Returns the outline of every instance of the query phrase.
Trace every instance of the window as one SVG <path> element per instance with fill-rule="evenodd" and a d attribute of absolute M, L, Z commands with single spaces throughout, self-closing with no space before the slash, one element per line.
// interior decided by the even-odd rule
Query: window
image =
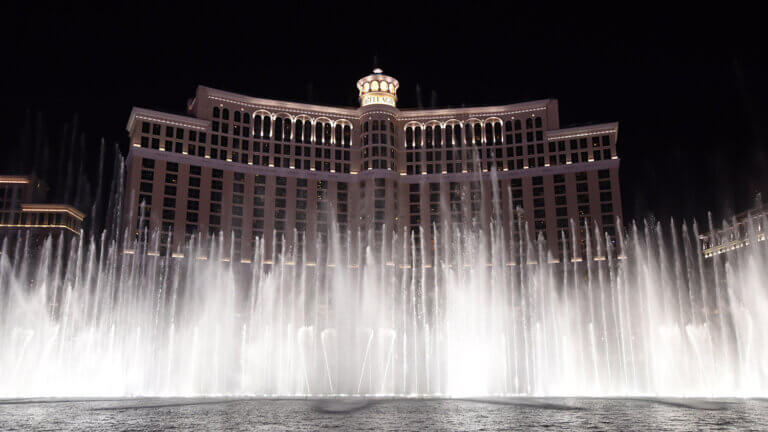
<path fill-rule="evenodd" d="M 303 135 L 304 121 L 300 120 L 296 120 L 295 124 L 294 125 L 295 129 L 294 134 L 294 141 L 297 143 L 302 143 L 303 141 Z"/>
<path fill-rule="evenodd" d="M 254 122 L 253 126 L 254 136 L 259 136 L 259 137 L 263 136 L 262 133 L 262 117 L 260 116 L 255 116 L 254 118 Z"/>
<path fill-rule="evenodd" d="M 263 131 L 262 136 L 267 137 L 271 137 L 271 118 L 267 116 L 266 115 L 263 119 Z"/>
<path fill-rule="evenodd" d="M 281 117 L 277 117 L 275 121 L 275 130 L 274 139 L 278 141 L 282 141 L 283 139 L 283 120 Z"/>

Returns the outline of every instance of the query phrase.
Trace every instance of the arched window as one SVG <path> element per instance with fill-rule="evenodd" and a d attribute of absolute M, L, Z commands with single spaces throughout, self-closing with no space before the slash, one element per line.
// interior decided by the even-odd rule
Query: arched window
<path fill-rule="evenodd" d="M 422 134 L 421 127 L 416 127 L 414 133 L 414 147 L 417 148 L 421 148 L 421 136 Z"/>
<path fill-rule="evenodd" d="M 475 123 L 474 128 L 474 145 L 480 145 L 480 144 L 482 140 L 482 127 L 479 123 Z"/>
<path fill-rule="evenodd" d="M 306 143 L 311 143 L 312 128 L 311 123 L 308 119 L 304 123 L 303 127 L 304 131 L 304 137 L 303 142 Z"/>
<path fill-rule="evenodd" d="M 472 139 L 472 126 L 468 124 L 464 126 L 464 141 L 467 146 L 471 146 L 473 142 Z"/>
<path fill-rule="evenodd" d="M 345 147 L 350 147 L 351 141 L 351 128 L 349 125 L 345 125 L 343 129 L 343 133 L 344 135 L 343 139 L 343 143 Z"/>
<path fill-rule="evenodd" d="M 280 116 L 275 119 L 275 132 L 274 136 L 275 140 L 280 141 L 282 141 L 283 135 L 283 120 Z"/>
<path fill-rule="evenodd" d="M 369 122 L 364 122 L 363 125 L 363 132 L 368 132 L 369 130 Z"/>
<path fill-rule="evenodd" d="M 290 141 L 291 137 L 291 119 L 287 117 L 283 119 L 283 136 L 285 141 Z"/>
<path fill-rule="evenodd" d="M 532 118 L 527 118 L 526 121 L 526 128 L 528 128 L 529 129 L 533 127 L 533 122 Z"/>
<path fill-rule="evenodd" d="M 514 121 L 515 129 L 516 130 L 521 130 L 522 126 L 521 120 L 517 119 Z"/>
<path fill-rule="evenodd" d="M 492 145 L 493 143 L 493 127 L 492 123 L 489 122 L 485 124 L 485 129 L 486 135 L 485 139 L 487 145 Z"/>
<path fill-rule="evenodd" d="M 461 131 L 462 127 L 461 124 L 458 124 L 454 125 L 454 145 L 458 147 L 461 147 L 462 143 L 461 136 Z"/>
<path fill-rule="evenodd" d="M 297 119 L 295 123 L 295 127 L 294 140 L 297 143 L 302 143 L 303 135 L 303 129 L 304 121 L 300 119 Z"/>
<path fill-rule="evenodd" d="M 259 115 L 255 116 L 254 117 L 254 127 L 253 125 L 254 131 L 254 135 L 260 137 L 262 136 L 262 117 Z"/>
<path fill-rule="evenodd" d="M 222 113 L 222 119 L 225 120 L 229 120 L 229 111 L 227 108 L 223 108 Z"/>
<path fill-rule="evenodd" d="M 442 134 L 441 127 L 438 125 L 434 127 L 434 144 L 437 148 L 441 147 L 442 138 Z"/>
<path fill-rule="evenodd" d="M 244 112 L 243 115 L 243 120 L 242 118 L 243 123 L 248 124 L 250 124 L 251 117 L 249 113 L 248 112 Z"/>
<path fill-rule="evenodd" d="M 452 147 L 453 139 L 453 128 L 450 124 L 445 127 L 445 146 L 448 147 Z"/>
<path fill-rule="evenodd" d="M 407 129 L 406 127 L 406 146 L 409 147 L 413 147 L 414 132 L 412 127 L 408 127 Z"/>
<path fill-rule="evenodd" d="M 326 123 L 324 129 L 324 144 L 326 145 L 330 145 L 331 141 L 332 133 L 332 128 L 330 124 Z"/>
<path fill-rule="evenodd" d="M 272 134 L 271 133 L 271 119 L 269 116 L 265 116 L 263 120 L 263 137 L 268 138 L 270 138 Z"/>
<path fill-rule="evenodd" d="M 219 118 L 220 116 L 220 108 L 216 106 L 214 106 L 213 109 L 213 117 L 215 118 Z"/>
<path fill-rule="evenodd" d="M 336 146 L 342 146 L 342 126 L 338 123 L 335 128 L 335 142 Z"/>
<path fill-rule="evenodd" d="M 426 127 L 425 140 L 426 148 L 431 149 L 433 146 L 433 128 L 432 126 L 428 126 Z"/>
<path fill-rule="evenodd" d="M 495 122 L 494 125 L 494 138 L 495 144 L 500 145 L 502 142 L 502 126 L 500 122 Z"/>
<path fill-rule="evenodd" d="M 234 121 L 236 122 L 240 122 L 241 120 L 241 112 L 239 111 L 235 111 L 234 114 Z"/>
<path fill-rule="evenodd" d="M 507 133 L 508 133 L 512 132 L 513 128 L 512 122 L 509 120 L 508 119 L 505 123 L 505 128 Z"/>
<path fill-rule="evenodd" d="M 315 125 L 315 142 L 316 144 L 320 144 L 322 143 L 323 129 L 323 124 L 320 122 L 316 122 Z"/>
<path fill-rule="evenodd" d="M 541 128 L 542 126 L 542 118 L 540 117 L 536 117 L 535 120 L 535 127 L 537 128 Z"/>

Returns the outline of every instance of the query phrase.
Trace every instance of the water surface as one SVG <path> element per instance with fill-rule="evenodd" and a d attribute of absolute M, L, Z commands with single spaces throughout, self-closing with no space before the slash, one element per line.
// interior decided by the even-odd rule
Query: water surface
<path fill-rule="evenodd" d="M 480 431 L 515 430 L 765 430 L 768 426 L 768 401 L 751 399 L 691 399 L 519 398 L 411 400 L 407 399 L 351 400 L 328 400 L 204 398 L 142 398 L 138 399 L 91 399 L 87 400 L 31 399 L 0 400 L 0 430 L 92 430 L 96 429 L 145 430 L 171 429 L 192 430 L 395 430 L 415 431 L 474 430 Z"/>

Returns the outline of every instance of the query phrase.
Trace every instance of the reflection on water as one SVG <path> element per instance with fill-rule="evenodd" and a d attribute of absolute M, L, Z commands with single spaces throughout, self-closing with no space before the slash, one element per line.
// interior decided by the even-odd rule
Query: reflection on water
<path fill-rule="evenodd" d="M 408 430 L 412 431 L 542 429 L 569 430 L 690 430 L 713 429 L 760 430 L 768 427 L 768 401 L 741 399 L 710 400 L 700 399 L 504 398 L 461 400 L 441 399 L 383 399 L 369 400 L 352 398 L 331 400 L 196 398 L 144 398 L 140 399 L 62 400 L 0 400 L 0 428 L 14 430 L 66 429 L 74 430 L 111 429 L 152 430 L 171 428 L 181 429 L 232 430 Z"/>

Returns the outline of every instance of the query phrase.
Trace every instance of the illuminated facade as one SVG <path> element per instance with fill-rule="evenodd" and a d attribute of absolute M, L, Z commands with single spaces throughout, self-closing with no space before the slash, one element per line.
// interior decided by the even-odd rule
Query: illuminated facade
<path fill-rule="evenodd" d="M 263 239 L 267 257 L 287 248 L 306 251 L 307 260 L 312 260 L 313 246 L 327 236 L 332 221 L 338 222 L 343 242 L 361 230 L 372 233 L 374 241 L 388 243 L 394 232 L 412 231 L 417 245 L 434 245 L 434 230 L 444 224 L 473 222 L 477 226 L 489 226 L 492 205 L 500 205 L 505 235 L 512 239 L 521 236 L 510 217 L 519 208 L 531 239 L 542 235 L 556 256 L 569 246 L 560 241 L 562 232 L 572 230 L 568 220 L 573 220 L 582 239 L 584 222 L 594 223 L 613 236 L 621 210 L 616 143 L 619 124 L 611 123 L 560 129 L 557 100 L 549 99 L 508 105 L 449 109 L 401 109 L 397 107 L 398 81 L 378 69 L 357 82 L 360 107 L 344 108 L 262 99 L 199 86 L 184 116 L 137 108 L 132 109 L 127 126 L 130 139 L 124 212 L 126 226 L 136 228 L 137 239 L 147 230 L 162 231 L 152 253 L 184 255 L 184 246 L 194 233 L 202 233 L 201 241 L 210 241 L 212 233 L 224 233 L 225 250 L 232 250 L 231 259 L 250 263 L 255 238 Z M 580 257 L 582 249 L 568 253 Z M 492 199 L 494 189 L 498 191 L 498 200 Z"/>
<path fill-rule="evenodd" d="M 30 235 L 30 240 L 39 244 L 47 235 L 52 235 L 58 239 L 61 234 L 66 241 L 80 235 L 82 223 L 85 217 L 83 213 L 69 205 L 44 203 L 48 189 L 47 185 L 37 177 L 29 175 L 0 175 L 0 241 L 12 234 Z"/>

